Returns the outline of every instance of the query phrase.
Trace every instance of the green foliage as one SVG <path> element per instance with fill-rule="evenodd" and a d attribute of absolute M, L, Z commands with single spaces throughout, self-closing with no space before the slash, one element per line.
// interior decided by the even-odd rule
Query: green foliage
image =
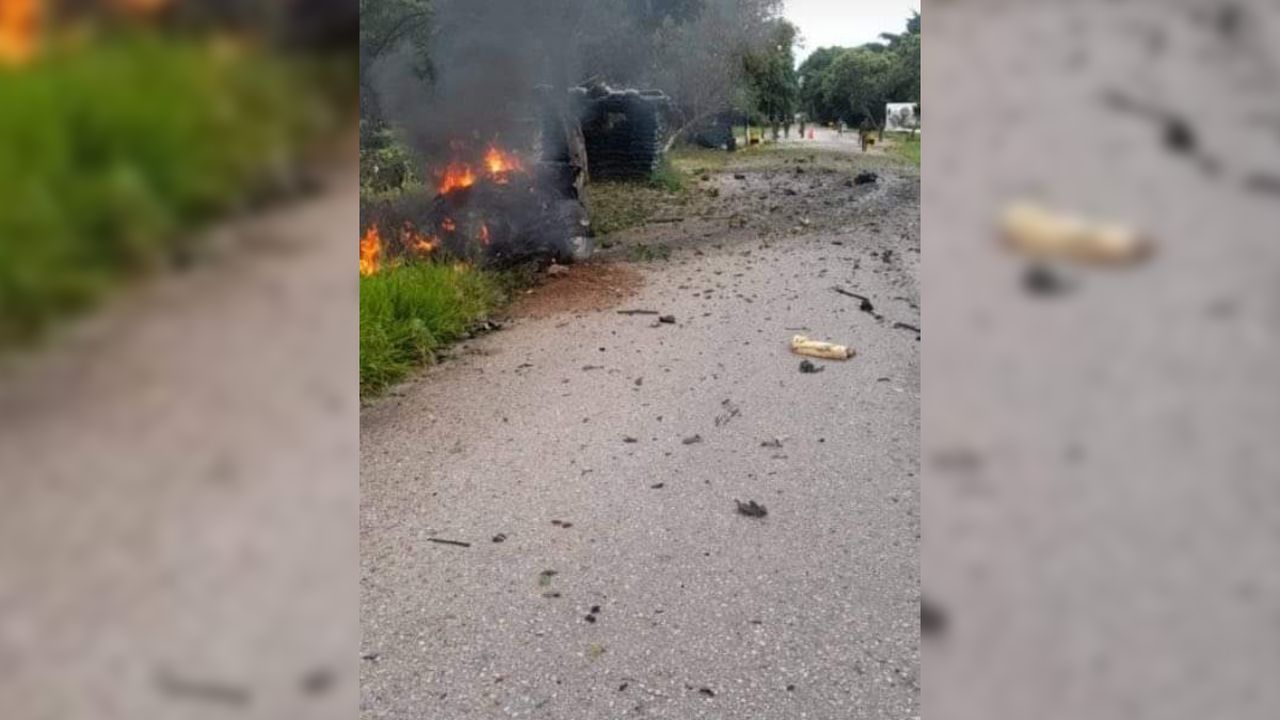
<path fill-rule="evenodd" d="M 372 78 L 382 59 L 402 51 L 409 53 L 409 70 L 423 82 L 424 87 L 433 80 L 435 69 L 431 62 L 430 53 L 434 28 L 431 0 L 360 0 L 360 114 L 362 119 L 380 125 L 382 115 L 377 88 Z"/>
<path fill-rule="evenodd" d="M 630 247 L 630 256 L 633 261 L 640 262 L 650 262 L 660 260 L 668 260 L 671 255 L 671 247 L 664 245 L 650 245 L 646 243 L 638 243 Z"/>
<path fill-rule="evenodd" d="M 615 181 L 595 181 L 586 186 L 586 200 L 594 231 L 602 237 L 644 224 L 664 207 L 687 202 L 690 194 L 687 171 L 681 168 L 680 159 L 669 156 L 647 181 L 637 182 Z M 601 242 L 603 248 L 612 244 L 606 239 Z"/>
<path fill-rule="evenodd" d="M 882 124 L 884 105 L 893 97 L 892 76 L 894 70 L 892 58 L 886 53 L 864 47 L 848 50 L 837 56 L 822 78 L 820 92 L 840 119 L 844 119 L 852 125 L 859 125 L 868 118 L 876 125 Z"/>
<path fill-rule="evenodd" d="M 403 377 L 415 367 L 431 361 L 441 348 L 461 338 L 503 300 L 502 281 L 492 274 L 463 266 L 422 263 L 388 267 L 377 274 L 360 278 L 360 389 L 362 396 L 376 394 Z"/>
<path fill-rule="evenodd" d="M 855 48 L 830 47 L 817 49 L 799 67 L 800 105 L 811 119 L 821 122 L 844 121 L 857 128 L 865 121 L 883 127 L 885 106 L 889 102 L 920 102 L 920 14 L 914 13 L 906 22 L 907 31 L 901 34 L 886 33 L 881 35 L 883 43 L 871 43 Z"/>
<path fill-rule="evenodd" d="M 390 128 L 362 118 L 360 145 L 360 182 L 363 193 L 384 193 L 403 189 L 421 180 L 414 170 L 417 163 L 412 153 Z"/>
<path fill-rule="evenodd" d="M 771 30 L 768 41 L 759 51 L 748 54 L 744 60 L 747 80 L 751 90 L 752 108 L 767 122 L 775 124 L 789 124 L 796 111 L 799 98 L 799 81 L 795 67 L 794 46 L 798 36 L 798 29 L 788 21 L 781 19 L 770 20 Z"/>
<path fill-rule="evenodd" d="M 0 345 L 31 337 L 58 315 L 85 307 L 123 275 L 145 269 L 184 252 L 181 231 L 226 210 L 244 205 L 271 187 L 334 116 L 301 66 L 246 49 L 146 36 L 97 41 L 47 56 L 31 66 L 0 74 L 0 224 Z"/>
<path fill-rule="evenodd" d="M 907 133 L 886 133 L 886 137 L 892 141 L 891 150 L 895 155 L 918 167 L 921 163 L 921 136 Z"/>
<path fill-rule="evenodd" d="M 670 157 L 664 157 L 658 168 L 654 171 L 649 180 L 649 185 L 673 194 L 683 193 L 687 187 L 687 179 L 684 173 L 675 166 Z"/>

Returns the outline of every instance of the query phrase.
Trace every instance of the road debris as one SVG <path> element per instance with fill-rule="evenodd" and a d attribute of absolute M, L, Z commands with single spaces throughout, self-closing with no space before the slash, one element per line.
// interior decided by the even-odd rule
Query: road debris
<path fill-rule="evenodd" d="M 306 673 L 301 679 L 300 686 L 303 693 L 309 695 L 319 695 L 328 691 L 335 683 L 334 673 L 330 670 L 326 668 L 316 668 Z"/>
<path fill-rule="evenodd" d="M 761 442 L 760 446 L 764 448 L 782 449 L 783 445 L 783 440 L 779 438 L 776 438 Z"/>
<path fill-rule="evenodd" d="M 1043 296 L 1055 296 L 1067 293 L 1074 289 L 1074 284 L 1065 278 L 1050 266 L 1040 263 L 1033 263 L 1027 269 L 1023 276 L 1023 286 L 1030 293 Z"/>
<path fill-rule="evenodd" d="M 721 402 L 725 412 L 715 418 L 714 423 L 715 427 L 722 427 L 726 425 L 740 414 L 740 410 L 731 400 L 727 399 Z"/>
<path fill-rule="evenodd" d="M 795 335 L 790 342 L 790 347 L 793 353 L 801 355 L 823 359 L 844 360 L 854 357 L 856 353 L 853 349 L 846 346 L 812 340 L 802 335 Z"/>
<path fill-rule="evenodd" d="M 623 310 L 617 311 L 617 314 L 629 316 L 642 315 L 660 315 L 660 312 L 655 310 L 634 309 L 632 310 Z"/>
<path fill-rule="evenodd" d="M 817 366 L 809 360 L 803 360 L 798 367 L 801 374 L 817 374 L 823 372 L 826 368 Z"/>
<path fill-rule="evenodd" d="M 742 515 L 755 518 L 764 518 L 767 514 L 767 509 L 762 505 L 753 500 L 746 503 L 736 500 L 737 512 Z"/>
<path fill-rule="evenodd" d="M 900 322 L 895 322 L 893 326 L 894 329 L 902 329 L 911 331 L 920 334 L 921 332 L 920 328 L 906 323 Z"/>
<path fill-rule="evenodd" d="M 922 598 L 920 608 L 920 622 L 922 635 L 929 636 L 935 636 L 945 632 L 947 622 L 945 614 L 938 608 L 926 600 Z"/>
<path fill-rule="evenodd" d="M 1080 217 L 1053 212 L 1029 202 L 1019 202 L 1010 206 L 1001 217 L 1002 240 L 1012 249 L 1035 260 L 1067 260 L 1080 263 L 1104 265 L 1130 265 L 1146 259 L 1154 252 L 1154 244 L 1135 229 L 1118 223 L 1090 221 Z"/>
<path fill-rule="evenodd" d="M 870 300 L 865 296 L 847 290 L 838 286 L 831 288 L 839 294 L 856 299 L 860 300 L 860 310 L 869 313 L 874 313 L 874 306 Z"/>
<path fill-rule="evenodd" d="M 506 541 L 507 537 L 504 533 L 499 533 L 492 537 L 492 542 L 496 544 L 502 543 Z"/>
<path fill-rule="evenodd" d="M 676 319 L 674 315 L 665 315 L 659 317 L 659 322 L 663 324 L 676 324 Z"/>
<path fill-rule="evenodd" d="M 701 435 L 696 434 L 693 436 L 684 438 L 681 442 L 685 445 L 690 445 L 697 444 L 703 442 Z"/>
<path fill-rule="evenodd" d="M 427 541 L 438 544 L 469 548 L 471 547 L 471 543 L 459 541 L 437 538 L 427 538 Z"/>
<path fill-rule="evenodd" d="M 180 678 L 163 670 L 156 678 L 157 685 L 162 693 L 171 697 L 239 707 L 247 705 L 251 698 L 250 692 L 244 688 L 220 682 Z"/>

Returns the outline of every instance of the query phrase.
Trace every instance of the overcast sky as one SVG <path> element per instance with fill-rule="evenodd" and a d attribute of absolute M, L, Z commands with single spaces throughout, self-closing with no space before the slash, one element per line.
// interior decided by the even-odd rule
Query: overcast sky
<path fill-rule="evenodd" d="M 904 32 L 906 22 L 912 11 L 920 9 L 920 0 L 786 0 L 785 16 L 799 27 L 804 44 L 797 52 L 797 62 L 801 62 L 817 48 L 836 45 L 853 46 L 876 40 L 881 32 Z"/>

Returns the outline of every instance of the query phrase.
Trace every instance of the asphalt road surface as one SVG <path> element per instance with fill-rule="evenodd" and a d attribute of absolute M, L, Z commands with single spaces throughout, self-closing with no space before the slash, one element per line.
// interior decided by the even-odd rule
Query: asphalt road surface
<path fill-rule="evenodd" d="M 863 158 L 831 140 L 811 149 L 748 154 L 702 182 L 719 192 L 699 219 L 636 231 L 600 261 L 572 268 L 569 277 L 634 275 L 638 288 L 590 309 L 524 315 L 500 332 L 470 342 L 451 359 L 367 406 L 361 420 L 362 716 L 366 718 L 911 718 L 919 712 L 919 335 L 894 323 L 918 327 L 919 183 L 917 169 L 883 159 Z M 853 345 L 859 354 L 849 362 L 814 361 L 822 372 L 804 375 L 786 343 L 795 333 Z M 667 261 L 622 262 L 635 239 L 672 248 Z M 848 180 L 868 162 L 880 172 L 880 183 L 855 188 Z M 766 506 L 763 519 L 738 514 L 738 500 Z M 617 311 L 636 309 L 674 316 L 674 325 Z M 873 315 L 833 286 L 870 297 Z M 750 209 L 725 223 L 724 207 Z"/>

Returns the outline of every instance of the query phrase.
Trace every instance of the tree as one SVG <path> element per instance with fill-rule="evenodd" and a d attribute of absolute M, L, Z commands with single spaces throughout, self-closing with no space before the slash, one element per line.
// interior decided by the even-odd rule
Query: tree
<path fill-rule="evenodd" d="M 852 125 L 861 125 L 864 120 L 869 120 L 877 127 L 883 127 L 885 106 L 892 91 L 894 63 L 890 54 L 865 47 L 861 47 L 843 51 L 832 63 L 822 78 L 822 93 L 840 119 Z"/>
<path fill-rule="evenodd" d="M 668 149 L 689 129 L 714 115 L 730 109 L 749 109 L 750 89 L 747 80 L 746 59 L 768 44 L 782 0 L 701 0 L 702 8 L 692 20 L 680 24 L 669 18 L 654 34 L 653 69 L 646 79 L 672 97 L 677 123 L 667 142 Z"/>
<path fill-rule="evenodd" d="M 744 60 L 746 73 L 750 88 L 752 109 L 772 125 L 774 139 L 777 139 L 779 125 L 790 125 L 796 111 L 799 97 L 799 84 L 795 68 L 794 47 L 799 30 L 787 20 L 777 19 L 772 21 L 769 43 L 758 51 L 750 54 Z"/>
<path fill-rule="evenodd" d="M 914 13 L 906 22 L 906 33 L 881 33 L 881 42 L 871 43 L 855 48 L 830 47 L 815 50 L 799 67 L 800 105 L 813 119 L 823 122 L 844 121 L 856 126 L 866 121 L 883 128 L 885 104 L 889 102 L 920 102 L 920 13 Z"/>
<path fill-rule="evenodd" d="M 822 93 L 822 82 L 823 76 L 837 56 L 842 52 L 844 48 L 834 47 L 816 49 L 800 66 L 798 72 L 799 94 L 799 104 L 803 111 L 813 120 L 821 122 L 832 122 L 835 118 L 835 113 Z"/>
<path fill-rule="evenodd" d="M 359 73 L 361 97 L 360 102 L 361 118 L 372 126 L 380 126 L 383 122 L 376 84 L 372 79 L 384 59 L 401 52 L 408 52 L 411 56 L 409 63 L 412 74 L 426 85 L 434 75 L 430 58 L 431 40 L 434 29 L 431 0 L 360 0 L 360 68 Z"/>

